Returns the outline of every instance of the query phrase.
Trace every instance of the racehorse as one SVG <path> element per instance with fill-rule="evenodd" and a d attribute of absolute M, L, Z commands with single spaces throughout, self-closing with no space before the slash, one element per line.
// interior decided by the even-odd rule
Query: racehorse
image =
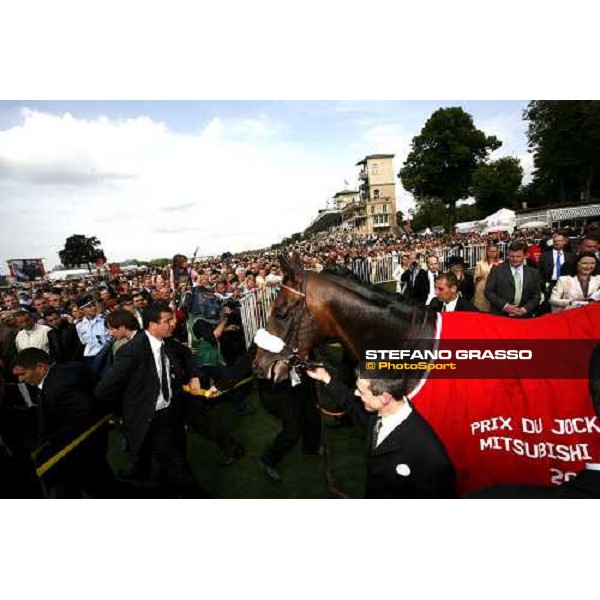
<path fill-rule="evenodd" d="M 558 484 L 570 478 L 588 462 L 600 462 L 600 425 L 590 392 L 588 367 L 593 349 L 597 363 L 600 332 L 600 304 L 532 319 L 514 319 L 482 313 L 433 313 L 422 307 L 396 301 L 394 297 L 373 287 L 330 273 L 303 272 L 289 267 L 280 292 L 271 309 L 267 331 L 285 341 L 286 349 L 276 354 L 259 349 L 255 361 L 258 372 L 277 381 L 287 376 L 291 359 L 306 359 L 313 348 L 328 338 L 336 338 L 358 362 L 364 348 L 393 348 L 432 350 L 443 347 L 445 340 L 463 340 L 466 344 L 484 341 L 491 345 L 498 340 L 536 341 L 538 350 L 543 340 L 588 340 L 587 351 L 576 353 L 578 361 L 586 360 L 585 367 L 577 369 L 567 347 L 559 362 L 555 355 L 549 358 L 562 373 L 548 378 L 523 375 L 523 364 L 518 378 L 493 378 L 494 366 L 487 361 L 480 376 L 458 379 L 413 371 L 399 376 L 404 380 L 406 396 L 441 438 L 456 468 L 460 494 L 484 487 L 509 483 Z M 578 372 L 574 378 L 564 374 Z"/>

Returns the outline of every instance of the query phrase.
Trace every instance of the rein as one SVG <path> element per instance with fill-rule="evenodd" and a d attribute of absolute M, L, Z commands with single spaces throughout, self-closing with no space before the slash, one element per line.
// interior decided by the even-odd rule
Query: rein
<path fill-rule="evenodd" d="M 306 298 L 306 294 L 305 292 L 301 292 L 289 286 L 281 284 L 281 286 L 280 287 L 289 291 L 303 298 Z"/>

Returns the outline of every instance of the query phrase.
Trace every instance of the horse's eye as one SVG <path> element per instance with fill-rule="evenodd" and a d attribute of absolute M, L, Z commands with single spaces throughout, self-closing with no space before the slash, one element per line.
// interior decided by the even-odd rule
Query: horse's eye
<path fill-rule="evenodd" d="M 275 311 L 275 315 L 277 319 L 283 319 L 287 316 L 288 312 L 288 309 L 286 308 L 280 308 Z"/>

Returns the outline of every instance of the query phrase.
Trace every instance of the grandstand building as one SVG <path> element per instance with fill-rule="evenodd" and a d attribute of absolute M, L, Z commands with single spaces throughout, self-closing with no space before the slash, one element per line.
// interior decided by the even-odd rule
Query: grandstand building
<path fill-rule="evenodd" d="M 336 193 L 332 200 L 332 206 L 321 210 L 306 230 L 306 234 L 313 234 L 325 231 L 332 233 L 343 232 L 358 236 L 374 234 L 397 234 L 396 215 L 396 200 L 393 162 L 394 154 L 378 154 L 367 156 L 356 164 L 360 169 L 358 176 L 359 183 L 358 190 L 346 189 Z"/>

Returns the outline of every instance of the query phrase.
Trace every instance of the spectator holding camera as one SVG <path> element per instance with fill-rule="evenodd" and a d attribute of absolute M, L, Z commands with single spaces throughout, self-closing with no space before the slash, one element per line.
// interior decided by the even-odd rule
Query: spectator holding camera
<path fill-rule="evenodd" d="M 239 326 L 228 323 L 232 310 L 229 306 L 221 307 L 219 300 L 215 298 L 211 298 L 207 295 L 204 299 L 196 317 L 188 323 L 188 329 L 191 334 L 191 345 L 195 352 L 197 362 L 201 372 L 204 383 L 203 387 L 209 387 L 215 391 L 230 388 L 235 377 L 228 367 L 221 350 L 221 340 L 225 332 L 238 330 Z M 238 412 L 243 415 L 252 414 L 253 410 L 249 408 L 245 398 L 239 389 L 234 389 L 228 394 Z"/>

